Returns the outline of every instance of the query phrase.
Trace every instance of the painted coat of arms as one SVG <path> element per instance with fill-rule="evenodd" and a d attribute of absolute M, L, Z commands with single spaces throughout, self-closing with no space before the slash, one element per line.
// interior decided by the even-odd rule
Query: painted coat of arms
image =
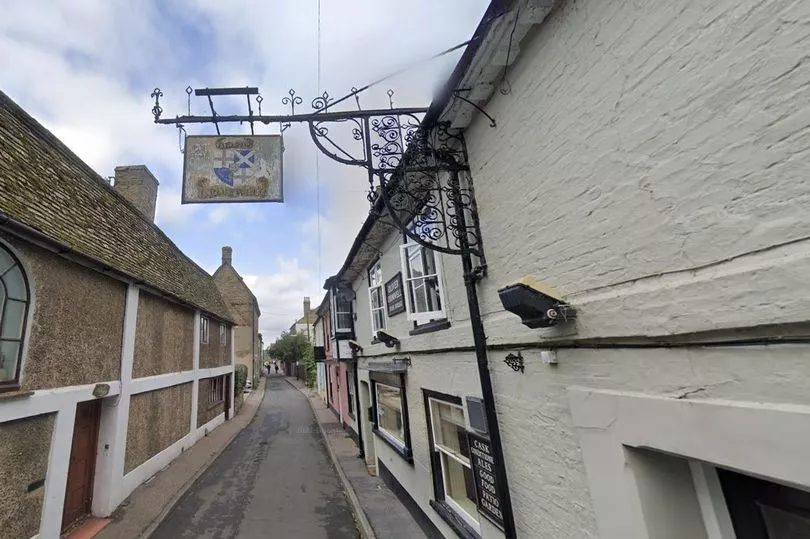
<path fill-rule="evenodd" d="M 218 202 L 247 202 L 264 201 L 283 202 L 282 161 L 283 143 L 280 135 L 260 135 L 258 136 L 186 136 L 183 184 L 183 203 Z"/>

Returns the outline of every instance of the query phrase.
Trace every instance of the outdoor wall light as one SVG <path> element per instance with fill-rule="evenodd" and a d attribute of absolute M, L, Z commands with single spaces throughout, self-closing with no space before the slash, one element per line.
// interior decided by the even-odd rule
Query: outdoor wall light
<path fill-rule="evenodd" d="M 553 326 L 567 321 L 576 317 L 576 313 L 574 309 L 562 300 L 556 292 L 533 281 L 529 278 L 524 278 L 517 282 L 500 289 L 498 293 L 504 309 L 519 316 L 523 324 L 532 329 Z"/>
<path fill-rule="evenodd" d="M 383 343 L 387 347 L 391 348 L 395 347 L 399 347 L 400 341 L 395 337 L 381 330 L 378 330 L 377 335 L 377 339 Z"/>
<path fill-rule="evenodd" d="M 361 345 L 355 341 L 353 340 L 349 340 L 347 345 L 351 348 L 352 356 L 355 358 L 360 354 L 362 353 L 363 349 Z"/>

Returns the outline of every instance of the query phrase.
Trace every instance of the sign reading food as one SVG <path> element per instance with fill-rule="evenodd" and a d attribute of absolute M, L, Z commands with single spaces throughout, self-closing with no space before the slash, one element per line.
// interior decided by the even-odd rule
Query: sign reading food
<path fill-rule="evenodd" d="M 283 145 L 281 135 L 257 135 L 253 136 L 187 136 L 185 148 L 182 203 L 233 202 L 283 202 L 282 161 Z"/>

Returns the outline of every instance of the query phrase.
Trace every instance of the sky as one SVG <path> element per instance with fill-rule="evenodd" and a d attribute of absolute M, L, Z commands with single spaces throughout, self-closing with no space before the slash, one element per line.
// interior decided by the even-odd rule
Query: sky
<path fill-rule="evenodd" d="M 233 247 L 233 264 L 260 301 L 260 331 L 268 344 L 302 315 L 303 296 L 311 296 L 313 307 L 323 299 L 323 280 L 337 272 L 369 211 L 365 170 L 338 164 L 320 153 L 311 140 L 305 123 L 284 130 L 284 203 L 180 205 L 182 158 L 177 128 L 153 124 L 151 113 L 153 88 L 161 87 L 164 118 L 187 112 L 185 87 L 259 86 L 264 114 L 287 113 L 281 101 L 291 87 L 304 99 L 297 112 L 311 111 L 310 100 L 326 90 L 334 98 L 470 38 L 489 0 L 320 0 L 306 0 L 70 0 L 28 0 L 5 3 L 0 23 L 0 88 L 59 138 L 103 177 L 113 176 L 115 166 L 145 164 L 160 181 L 156 222 L 175 244 L 210 274 L 219 266 L 224 244 Z M 388 106 L 387 89 L 393 89 L 396 106 L 427 106 L 460 57 L 461 50 L 412 69 L 361 95 L 363 108 Z M 217 113 L 242 112 L 236 104 L 218 100 Z M 247 134 L 248 126 L 222 126 L 222 134 Z M 213 126 L 186 126 L 189 134 L 212 134 Z M 192 99 L 192 113 L 207 113 L 207 101 Z M 256 134 L 278 133 L 279 126 L 257 125 Z"/>

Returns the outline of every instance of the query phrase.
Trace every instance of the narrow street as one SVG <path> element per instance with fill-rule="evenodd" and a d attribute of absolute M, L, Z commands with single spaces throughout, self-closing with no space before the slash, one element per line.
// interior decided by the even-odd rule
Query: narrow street
<path fill-rule="evenodd" d="M 183 497 L 151 537 L 156 539 L 197 538 L 265 538 L 338 539 L 358 537 L 352 514 L 322 440 L 318 426 L 306 398 L 281 377 L 269 377 L 266 394 L 252 423 L 242 431 Z"/>

